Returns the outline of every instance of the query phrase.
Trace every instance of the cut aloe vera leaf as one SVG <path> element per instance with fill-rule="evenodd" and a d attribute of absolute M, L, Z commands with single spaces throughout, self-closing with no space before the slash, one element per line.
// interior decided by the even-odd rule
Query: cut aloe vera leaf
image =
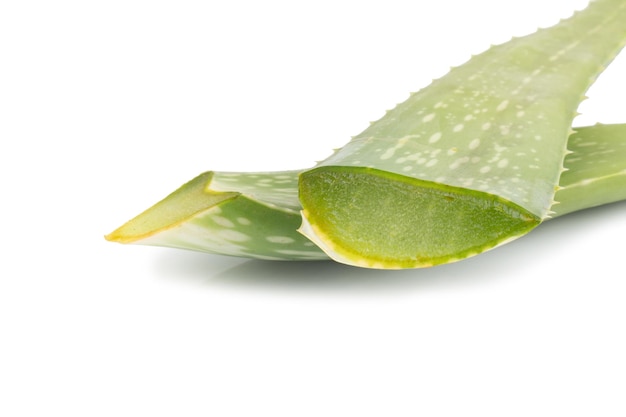
<path fill-rule="evenodd" d="M 297 196 L 298 170 L 266 173 L 239 173 L 209 172 L 197 177 L 148 210 L 109 235 L 108 239 L 120 242 L 169 246 L 221 254 L 254 258 L 299 260 L 328 259 L 325 253 L 315 247 L 296 230 L 300 223 L 301 206 Z M 568 146 L 573 152 L 566 157 L 565 165 L 568 169 L 561 177 L 561 188 L 556 198 L 562 203 L 556 206 L 555 217 L 578 210 L 626 199 L 626 124 L 576 128 L 576 133 L 570 137 Z M 239 233 L 246 235 L 245 241 Z"/>
<path fill-rule="evenodd" d="M 116 242 L 181 248 L 226 255 L 273 260 L 304 260 L 327 259 L 326 255 L 310 241 L 296 231 L 300 224 L 300 206 L 297 196 L 297 171 L 271 173 L 237 173 L 207 172 L 190 181 L 158 203 L 105 237 Z"/>
<path fill-rule="evenodd" d="M 596 77 L 622 48 L 626 39 L 626 3 L 622 0 L 598 0 L 557 25 L 494 47 L 457 67 L 389 112 L 316 168 L 300 175 L 300 193 L 304 220 L 301 231 L 335 260 L 348 264 L 374 268 L 417 268 L 452 262 L 477 254 L 524 235 L 553 214 L 551 210 L 561 175 L 573 118 L 584 93 Z"/>
<path fill-rule="evenodd" d="M 603 125 L 599 124 L 595 126 L 576 128 L 576 133 L 571 136 L 568 142 L 568 147 L 572 153 L 568 155 L 565 160 L 566 171 L 562 175 L 560 181 L 561 188 L 556 194 L 555 199 L 559 204 L 553 205 L 554 217 L 559 216 L 575 211 L 626 199 L 626 124 Z"/>

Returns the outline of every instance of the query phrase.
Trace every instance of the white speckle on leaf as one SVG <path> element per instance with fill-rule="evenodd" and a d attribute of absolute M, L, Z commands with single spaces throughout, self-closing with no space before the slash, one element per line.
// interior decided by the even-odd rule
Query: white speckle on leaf
<path fill-rule="evenodd" d="M 250 237 L 240 232 L 233 230 L 222 230 L 218 232 L 219 236 L 226 240 L 236 242 L 242 242 L 250 240 Z"/>
<path fill-rule="evenodd" d="M 397 148 L 393 147 L 392 148 L 388 148 L 383 155 L 381 155 L 380 159 L 384 160 L 389 159 L 393 156 Z"/>
<path fill-rule="evenodd" d="M 390 158 L 395 154 L 396 150 L 397 150 L 403 147 L 410 139 L 415 137 L 419 137 L 419 135 L 410 135 L 400 138 L 394 146 L 389 148 L 381 155 L 380 159 L 385 160 Z"/>
<path fill-rule="evenodd" d="M 288 244 L 296 242 L 293 238 L 285 236 L 268 236 L 267 235 L 266 240 L 272 243 L 283 244 Z"/>
<path fill-rule="evenodd" d="M 422 118 L 422 122 L 429 122 L 433 120 L 435 116 L 435 113 L 430 113 Z"/>
<path fill-rule="evenodd" d="M 429 139 L 429 143 L 434 143 L 440 140 L 442 136 L 441 132 L 435 132 Z"/>
<path fill-rule="evenodd" d="M 463 130 L 464 126 L 463 124 L 458 124 L 453 128 L 453 132 L 459 132 Z"/>
<path fill-rule="evenodd" d="M 504 100 L 496 107 L 496 111 L 500 112 L 506 109 L 509 103 L 509 101 L 508 100 Z"/>
<path fill-rule="evenodd" d="M 474 138 L 469 144 L 469 149 L 473 150 L 477 148 L 480 144 L 480 139 L 478 138 Z"/>
<path fill-rule="evenodd" d="M 320 256 L 318 252 L 311 251 L 293 250 L 280 249 L 282 250 L 276 250 L 276 253 L 293 256 L 309 257 L 312 259 L 316 259 Z"/>
<path fill-rule="evenodd" d="M 233 228 L 235 226 L 233 222 L 230 220 L 226 218 L 219 216 L 212 216 L 213 221 L 219 225 L 223 227 L 229 228 Z"/>
<path fill-rule="evenodd" d="M 468 162 L 470 158 L 466 156 L 465 156 L 454 161 L 449 167 L 451 169 L 455 169 L 464 164 Z"/>
<path fill-rule="evenodd" d="M 506 146 L 501 146 L 496 143 L 495 145 L 494 143 L 494 148 L 497 153 L 501 153 L 505 151 L 507 149 Z"/>

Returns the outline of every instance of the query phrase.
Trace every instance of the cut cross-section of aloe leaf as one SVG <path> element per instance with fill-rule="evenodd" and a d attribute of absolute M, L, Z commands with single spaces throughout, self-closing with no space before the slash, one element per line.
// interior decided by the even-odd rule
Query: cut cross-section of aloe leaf
<path fill-rule="evenodd" d="M 155 205 L 106 237 L 110 240 L 128 243 L 168 246 L 214 253 L 264 259 L 299 260 L 328 259 L 327 255 L 298 233 L 301 206 L 297 196 L 297 183 L 300 170 L 263 173 L 207 172 L 197 177 Z M 568 170 L 563 173 L 557 199 L 562 202 L 555 207 L 555 217 L 577 210 L 626 199 L 626 124 L 577 128 L 568 145 L 573 152 L 567 156 L 565 163 Z"/>
<path fill-rule="evenodd" d="M 598 0 L 557 25 L 491 48 L 451 71 L 395 108 L 314 169 L 301 173 L 299 186 L 304 222 L 301 231 L 338 262 L 373 268 L 405 268 L 424 267 L 456 261 L 477 254 L 523 235 L 554 214 L 552 208 L 561 175 L 573 118 L 585 91 L 626 42 L 626 3 L 622 0 Z"/>

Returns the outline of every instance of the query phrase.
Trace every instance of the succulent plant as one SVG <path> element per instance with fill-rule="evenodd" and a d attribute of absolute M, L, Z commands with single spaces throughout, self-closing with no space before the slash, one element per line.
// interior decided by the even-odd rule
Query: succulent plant
<path fill-rule="evenodd" d="M 415 93 L 315 167 L 298 171 L 259 173 L 206 172 L 107 236 L 108 240 L 188 248 L 222 254 L 267 259 L 331 259 L 351 265 L 387 269 L 426 267 L 461 260 L 518 238 L 552 217 L 626 198 L 626 125 L 599 125 L 572 130 L 572 123 L 586 90 L 626 43 L 626 2 L 622 0 L 597 0 L 580 12 L 550 28 L 494 46 Z"/>

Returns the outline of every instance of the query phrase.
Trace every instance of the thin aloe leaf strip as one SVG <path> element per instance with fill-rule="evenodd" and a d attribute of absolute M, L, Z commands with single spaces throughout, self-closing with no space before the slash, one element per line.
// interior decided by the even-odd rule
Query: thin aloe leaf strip
<path fill-rule="evenodd" d="M 195 178 L 155 205 L 106 237 L 110 240 L 125 243 L 165 246 L 219 254 L 261 259 L 300 260 L 320 260 L 329 258 L 296 230 L 300 223 L 301 206 L 297 196 L 297 183 L 300 170 L 262 173 L 228 172 L 207 172 Z M 626 124 L 576 128 L 576 133 L 570 137 L 568 147 L 573 151 L 565 159 L 566 170 L 562 175 L 557 199 L 562 202 L 555 209 L 555 217 L 579 210 L 626 199 Z"/>
<path fill-rule="evenodd" d="M 568 148 L 572 153 L 568 154 L 565 160 L 566 171 L 562 175 L 560 179 L 560 187 L 555 197 L 559 204 L 553 205 L 554 217 L 561 216 L 576 211 L 619 201 L 626 199 L 626 124 L 611 124 L 605 125 L 599 124 L 594 126 L 575 128 L 576 133 L 571 136 L 568 142 Z"/>
<path fill-rule="evenodd" d="M 301 221 L 299 212 L 301 208 L 297 196 L 297 170 L 284 172 L 244 173 L 206 172 L 193 179 L 150 208 L 106 236 L 111 241 L 187 249 L 225 255 L 271 260 L 308 260 L 327 259 L 326 255 L 310 241 L 296 231 Z"/>
<path fill-rule="evenodd" d="M 316 168 L 303 173 L 300 179 L 300 198 L 303 205 L 303 224 L 301 231 L 338 262 L 374 268 L 404 268 L 425 267 L 459 260 L 477 254 L 523 235 L 551 216 L 567 150 L 566 146 L 577 107 L 587 89 L 623 46 L 626 38 L 626 3 L 622 0 L 598 0 L 557 25 L 491 48 L 450 72 L 393 109 Z"/>

